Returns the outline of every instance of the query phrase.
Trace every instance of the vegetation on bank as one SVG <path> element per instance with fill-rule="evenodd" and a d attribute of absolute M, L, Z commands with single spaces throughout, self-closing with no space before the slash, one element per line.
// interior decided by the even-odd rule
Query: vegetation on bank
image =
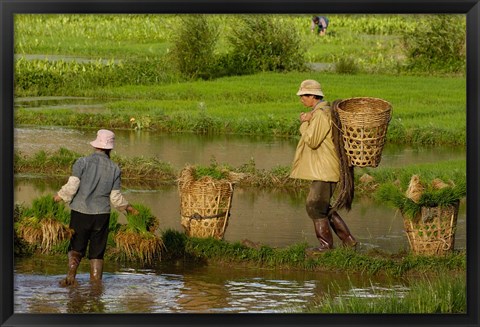
<path fill-rule="evenodd" d="M 206 239 L 196 238 L 190 238 L 179 232 L 167 230 L 162 235 L 166 249 L 176 249 L 170 255 L 177 258 L 186 256 L 192 259 L 210 264 L 230 264 L 235 263 L 247 266 L 277 269 L 294 269 L 320 271 L 330 271 L 357 272 L 369 274 L 378 274 L 382 273 L 394 276 L 400 276 L 413 272 L 417 273 L 422 272 L 445 270 L 466 270 L 466 257 L 464 251 L 458 251 L 442 257 L 409 255 L 408 253 L 391 255 L 376 251 L 365 253 L 346 248 L 339 248 L 320 254 L 311 256 L 305 254 L 309 244 L 301 243 L 282 248 L 273 248 L 269 246 L 258 244 L 242 244 L 242 242 L 229 243 L 224 241 L 211 238 Z"/>
<path fill-rule="evenodd" d="M 462 146 L 466 145 L 466 81 L 461 78 L 454 78 L 402 76 L 377 76 L 365 75 L 345 76 L 329 73 L 293 73 L 267 73 L 238 77 L 228 77 L 212 81 L 195 81 L 183 83 L 162 84 L 147 86 L 143 85 L 113 86 L 90 89 L 77 85 L 65 94 L 95 98 L 103 105 L 93 111 L 73 110 L 67 106 L 27 108 L 18 107 L 15 111 L 15 123 L 21 125 L 50 125 L 54 126 L 123 129 L 139 129 L 172 133 L 184 132 L 200 134 L 223 134 L 272 135 L 282 137 L 297 137 L 299 123 L 297 117 L 303 109 L 295 93 L 301 80 L 312 78 L 320 80 L 327 100 L 344 99 L 352 97 L 373 97 L 385 99 L 392 104 L 393 114 L 387 132 L 388 143 L 423 145 L 447 145 Z"/>
<path fill-rule="evenodd" d="M 425 277 L 412 279 L 407 290 L 397 290 L 393 289 L 373 288 L 374 294 L 367 297 L 357 294 L 353 288 L 346 294 L 336 290 L 329 290 L 327 294 L 305 309 L 300 310 L 303 312 L 312 313 L 329 313 L 336 314 L 349 313 L 372 314 L 423 314 L 427 313 L 444 314 L 453 314 L 466 313 L 467 305 L 467 297 L 466 278 L 465 274 L 457 274 L 454 276 L 447 274 L 440 274 L 432 277 Z"/>
<path fill-rule="evenodd" d="M 461 15 L 331 15 L 329 31 L 325 37 L 319 37 L 309 31 L 310 16 L 299 15 L 18 15 L 16 19 L 15 60 L 15 98 L 39 96 L 78 96 L 96 98 L 105 105 L 94 112 L 80 112 L 66 108 L 17 108 L 14 119 L 17 124 L 110 128 L 130 128 L 169 132 L 189 132 L 201 134 L 236 134 L 269 135 L 292 137 L 298 135 L 297 112 L 303 110 L 294 94 L 301 80 L 313 78 L 321 81 L 327 100 L 367 96 L 382 98 L 392 103 L 393 113 L 387 136 L 391 143 L 432 145 L 445 144 L 464 146 L 466 142 L 466 108 L 464 71 L 465 59 L 465 18 Z M 311 62 L 334 64 L 337 70 L 319 71 L 306 66 Z M 423 70 L 428 73 L 421 76 L 411 76 L 410 72 Z"/>
<path fill-rule="evenodd" d="M 383 184 L 397 185 L 402 191 L 406 190 L 412 175 L 418 175 L 427 180 L 440 179 L 447 182 L 451 181 L 460 187 L 458 191 L 463 194 L 466 182 L 466 160 L 448 160 L 440 162 L 410 165 L 405 167 L 398 167 L 354 168 L 356 194 L 360 196 L 373 196 L 374 192 Z M 240 187 L 273 188 L 280 188 L 290 191 L 301 192 L 309 187 L 308 181 L 293 179 L 289 178 L 290 167 L 284 166 L 278 166 L 268 170 L 257 168 L 253 159 L 237 167 L 212 161 L 209 166 L 201 167 L 199 173 L 203 175 L 234 173 L 241 177 L 236 184 Z M 140 185 L 158 186 L 163 185 L 175 185 L 182 167 L 175 167 L 156 158 L 138 157 L 128 158 L 112 153 L 112 160 L 118 163 L 122 170 L 122 184 L 131 186 Z M 17 175 L 21 174 L 33 176 L 66 178 L 71 172 L 71 165 L 82 155 L 61 147 L 58 151 L 50 152 L 42 150 L 31 156 L 24 155 L 19 152 L 15 152 L 14 161 L 14 172 Z"/>

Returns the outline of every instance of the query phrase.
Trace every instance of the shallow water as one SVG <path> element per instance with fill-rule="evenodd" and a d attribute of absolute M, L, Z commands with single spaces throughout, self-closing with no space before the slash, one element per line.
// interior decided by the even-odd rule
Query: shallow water
<path fill-rule="evenodd" d="M 247 239 L 253 242 L 276 247 L 285 247 L 295 243 L 306 242 L 314 246 L 318 243 L 313 229 L 313 225 L 306 213 L 303 197 L 297 197 L 288 193 L 276 190 L 261 190 L 236 188 L 233 195 L 231 214 L 225 235 L 225 241 L 241 241 Z M 394 253 L 408 249 L 408 241 L 404 232 L 403 218 L 396 210 L 365 199 L 356 199 L 350 212 L 340 211 L 341 215 L 348 225 L 353 235 L 361 242 L 364 249 L 379 249 L 383 251 Z M 127 199 L 133 204 L 138 203 L 147 206 L 159 221 L 161 230 L 171 229 L 183 231 L 180 221 L 180 198 L 176 187 L 164 187 L 156 189 L 129 189 L 124 192 Z M 54 194 L 61 186 L 62 182 L 28 178 L 16 178 L 14 189 L 15 202 L 30 205 L 32 200 L 46 194 Z M 458 218 L 455 245 L 456 249 L 464 249 L 466 245 L 466 214 L 465 204 L 461 204 Z M 119 218 L 119 223 L 126 223 L 125 217 L 121 214 Z M 335 246 L 339 245 L 340 241 L 334 236 Z"/>
<path fill-rule="evenodd" d="M 408 288 L 404 281 L 377 277 L 373 279 L 365 278 L 360 275 L 348 275 L 340 273 L 284 272 L 269 270 L 246 269 L 233 267 L 228 268 L 176 265 L 161 265 L 154 269 L 138 269 L 126 267 L 118 267 L 111 263 L 106 263 L 102 285 L 89 283 L 88 262 L 82 261 L 77 278 L 79 286 L 63 288 L 58 286 L 58 281 L 64 277 L 64 261 L 45 257 L 17 259 L 15 272 L 14 309 L 15 313 L 182 313 L 276 313 L 299 311 L 312 304 L 323 294 L 327 292 L 342 296 L 372 297 L 381 295 L 380 290 L 396 291 L 400 297 Z"/>
<path fill-rule="evenodd" d="M 213 157 L 219 163 L 223 163 L 238 167 L 253 159 L 257 168 L 268 170 L 278 166 L 291 166 L 297 142 L 296 140 L 287 138 L 241 136 L 237 135 L 198 135 L 185 133 L 179 134 L 167 134 L 144 131 L 122 130 L 116 130 L 116 146 L 113 151 L 121 156 L 134 157 L 155 157 L 170 164 L 179 169 L 187 164 L 196 164 L 209 165 Z M 83 130 L 58 127 L 27 127 L 17 126 L 14 131 L 14 147 L 23 153 L 31 155 L 41 150 L 50 151 L 55 151 L 63 147 L 81 154 L 89 154 L 92 150 L 89 144 L 96 136 L 96 130 Z M 462 159 L 466 159 L 466 152 L 464 148 L 442 146 L 430 147 L 408 147 L 393 145 L 387 143 L 384 148 L 381 161 L 379 167 L 401 167 L 407 165 L 419 163 L 433 163 L 441 161 Z"/>

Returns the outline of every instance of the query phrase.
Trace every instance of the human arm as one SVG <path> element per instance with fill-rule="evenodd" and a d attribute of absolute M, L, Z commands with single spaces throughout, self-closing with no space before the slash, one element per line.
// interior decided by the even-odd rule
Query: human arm
<path fill-rule="evenodd" d="M 79 158 L 81 159 L 76 160 L 72 168 L 72 174 L 69 178 L 66 184 L 62 186 L 62 187 L 53 198 L 55 202 L 63 201 L 67 203 L 70 203 L 77 192 L 80 185 L 80 178 L 82 175 L 84 167 L 84 162 L 83 158 Z"/>
<path fill-rule="evenodd" d="M 331 128 L 330 120 L 326 113 L 319 111 L 314 115 L 310 112 L 305 114 L 304 119 L 300 127 L 300 132 L 304 141 L 306 145 L 313 149 L 318 148 L 327 136 Z"/>
<path fill-rule="evenodd" d="M 80 180 L 78 177 L 74 176 L 70 176 L 67 183 L 61 187 L 61 189 L 54 196 L 54 201 L 57 202 L 63 201 L 69 204 L 78 190 L 80 184 Z"/>
<path fill-rule="evenodd" d="M 131 206 L 122 194 L 120 190 L 112 190 L 110 194 L 110 200 L 112 204 L 117 210 L 122 211 L 126 211 L 126 212 L 131 214 L 136 215 L 140 212 L 132 206 Z"/>
<path fill-rule="evenodd" d="M 311 32 L 314 32 L 316 25 L 314 21 L 312 19 L 310 28 Z"/>

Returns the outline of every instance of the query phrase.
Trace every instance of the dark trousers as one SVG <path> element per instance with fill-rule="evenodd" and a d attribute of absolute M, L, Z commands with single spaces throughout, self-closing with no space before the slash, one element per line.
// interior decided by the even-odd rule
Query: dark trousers
<path fill-rule="evenodd" d="M 73 250 L 82 254 L 82 258 L 86 253 L 87 247 L 88 245 L 88 259 L 103 259 L 107 243 L 109 228 L 108 230 L 110 214 L 95 214 L 93 215 L 85 214 L 72 210 L 71 215 L 70 227 L 75 231 L 70 241 L 69 250 Z"/>
<path fill-rule="evenodd" d="M 333 182 L 313 181 L 310 187 L 309 193 L 307 197 L 306 204 L 306 209 L 308 216 L 312 219 L 318 219 L 327 218 L 331 208 L 330 203 L 332 197 L 337 183 Z"/>

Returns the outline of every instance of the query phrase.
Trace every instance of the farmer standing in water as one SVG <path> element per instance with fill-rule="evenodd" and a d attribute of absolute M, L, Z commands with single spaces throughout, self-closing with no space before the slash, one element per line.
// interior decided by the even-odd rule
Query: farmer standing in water
<path fill-rule="evenodd" d="M 120 211 L 125 211 L 135 215 L 139 212 L 128 203 L 121 193 L 121 171 L 117 164 L 110 159 L 110 153 L 114 146 L 115 136 L 112 131 L 102 129 L 97 132 L 96 139 L 90 143 L 95 150 L 91 155 L 77 159 L 73 165 L 71 176 L 54 197 L 55 202 L 64 201 L 69 204 L 71 211 L 71 217 L 70 226 L 74 231 L 68 250 L 68 270 L 66 278 L 60 282 L 60 286 L 76 285 L 75 275 L 81 260 L 86 254 L 88 245 L 88 256 L 90 260 L 90 281 L 102 281 L 104 255 L 107 243 L 111 204 Z"/>
<path fill-rule="evenodd" d="M 331 227 L 346 247 L 355 247 L 357 242 L 350 232 L 346 224 L 336 210 L 333 209 L 330 203 L 336 186 L 340 179 L 340 161 L 335 146 L 333 136 L 333 129 L 330 104 L 322 98 L 324 98 L 320 83 L 314 80 L 305 80 L 301 84 L 297 93 L 303 105 L 312 110 L 300 113 L 300 131 L 301 137 L 296 149 L 290 176 L 291 178 L 311 180 L 310 190 L 306 200 L 306 209 L 308 216 L 312 219 L 316 235 L 320 246 L 311 250 L 322 252 L 333 248 L 333 239 Z"/>

